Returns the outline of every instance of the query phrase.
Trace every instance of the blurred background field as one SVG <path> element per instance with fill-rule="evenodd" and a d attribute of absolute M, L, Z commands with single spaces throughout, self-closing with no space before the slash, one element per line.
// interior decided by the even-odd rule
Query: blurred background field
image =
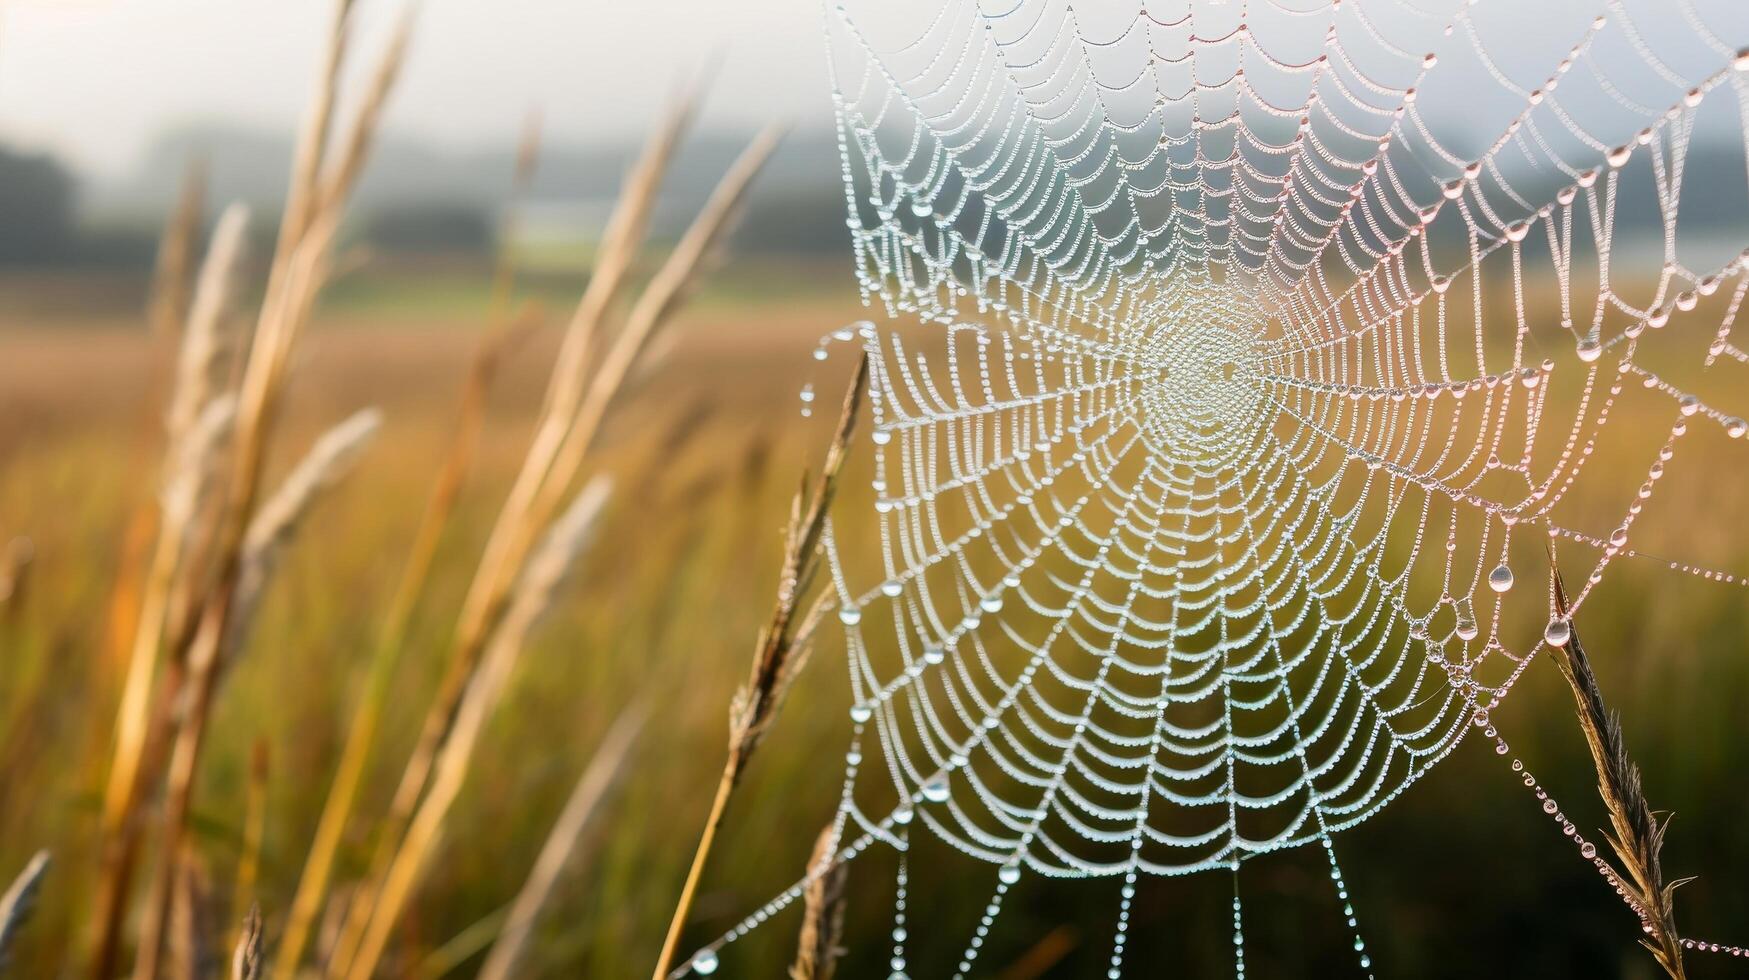
<path fill-rule="evenodd" d="M 864 316 L 850 267 L 837 155 L 820 110 L 790 136 L 755 186 L 735 235 L 609 416 L 590 469 L 612 475 L 616 489 L 596 541 L 530 644 L 382 970 L 389 977 L 469 976 L 583 767 L 624 705 L 646 698 L 652 717 L 540 923 L 523 968 L 531 976 L 641 977 L 652 964 L 720 771 L 727 711 L 772 598 L 789 498 L 830 439 L 830 411 L 802 419 L 798 391 L 810 380 L 829 406 L 851 375 L 848 356 L 812 361 L 817 339 Z M 363 680 L 364 665 L 455 422 L 462 381 L 488 315 L 494 262 L 507 255 L 542 325 L 511 350 L 493 387 L 480 452 L 416 617 L 359 810 L 382 812 L 431 695 L 468 578 L 529 438 L 564 321 L 586 283 L 600 227 L 637 145 L 630 137 L 592 139 L 562 111 L 549 118 L 538 176 L 521 206 L 507 204 L 517 145 L 498 128 L 466 147 L 390 130 L 360 188 L 330 285 L 296 353 L 270 475 L 352 410 L 379 405 L 385 431 L 293 545 L 215 710 L 190 825 L 216 919 L 239 920 L 229 890 L 245 846 L 251 760 L 265 753 L 268 795 L 258 894 L 271 944 L 284 919 Z M 0 547 L 30 555 L 0 606 L 0 880 L 44 847 L 56 856 L 36 916 L 12 953 L 16 976 L 72 975 L 91 927 L 100 804 L 133 621 L 126 585 L 150 543 L 136 516 L 157 490 L 168 344 L 148 330 L 146 312 L 156 241 L 190 163 L 203 166 L 214 206 L 241 199 L 262 215 L 253 260 L 264 264 L 291 151 L 278 118 L 170 125 L 131 158 L 93 168 L 47 139 L 0 149 Z M 1652 977 L 1655 966 L 1634 943 L 1632 919 L 1480 739 L 1337 844 L 1379 977 Z M 1676 812 L 1664 863 L 1671 875 L 1698 875 L 1679 902 L 1685 934 L 1737 943 L 1749 935 L 1749 746 L 1741 707 L 1749 697 L 1749 609 L 1743 591 L 1625 560 L 1577 622 L 1657 805 Z M 805 672 L 731 810 L 681 948 L 712 939 L 798 877 L 837 800 L 850 725 L 842 643 L 829 634 Z M 1353 957 L 1320 854 L 1295 851 L 1246 864 L 1248 964 L 1255 977 L 1348 975 Z M 1117 883 L 1024 881 L 980 962 L 1001 978 L 1098 975 L 1109 952 Z M 1231 970 L 1230 881 L 1206 876 L 1142 883 L 1128 955 L 1145 975 L 1222 976 Z M 1696 452 L 1679 456 L 1648 517 L 1648 538 L 1716 568 L 1749 571 L 1749 487 Z M 1494 720 L 1587 834 L 1605 823 L 1567 691 L 1549 663 L 1537 663 Z M 988 868 L 938 875 L 913 899 L 912 961 L 951 963 L 988 897 Z M 646 276 L 746 139 L 732 117 L 688 140 L 658 205 Z M 892 882 L 889 855 L 874 852 L 851 868 L 845 978 L 885 977 Z M 778 976 L 794 951 L 794 915 L 737 943 L 726 976 Z M 871 495 L 858 459 L 838 506 L 840 536 L 873 536 Z M 369 827 L 355 827 L 340 848 L 340 896 L 370 858 Z M 1691 976 L 1733 976 L 1743 962 L 1695 955 Z M 965 861 L 923 841 L 913 866 Z"/>
<path fill-rule="evenodd" d="M 510 901 L 579 769 L 622 704 L 649 695 L 656 714 L 540 932 L 528 968 L 542 976 L 635 976 L 648 967 L 715 782 L 726 712 L 775 581 L 781 523 L 794 482 L 827 440 L 827 422 L 799 417 L 799 384 L 837 391 L 850 365 L 808 357 L 819 335 L 864 315 L 843 262 L 747 258 L 715 271 L 676 323 L 672 348 L 615 413 L 598 459 L 620 486 L 598 543 L 536 639 L 457 808 L 454 827 L 408 919 L 393 975 L 418 976 L 425 956 Z M 58 855 L 39 919 L 17 952 L 24 976 L 78 942 L 94 867 L 91 835 L 120 673 L 113 591 L 129 548 L 128 514 L 153 487 L 157 429 L 149 401 L 156 351 L 138 313 L 144 273 L 87 274 L 85 290 L 37 273 L 12 273 L 0 333 L 0 532 L 29 538 L 35 554 L 21 592 L 0 609 L 0 868 L 17 868 L 38 845 Z M 297 364 L 283 443 L 296 448 L 355 407 L 381 405 L 386 433 L 296 546 L 218 711 L 194 823 L 210 874 L 223 883 L 237 858 L 251 747 L 267 745 L 270 794 L 260 893 L 269 915 L 288 900 L 360 681 L 363 659 L 447 436 L 489 273 L 484 260 L 457 257 L 375 260 L 338 281 Z M 1468 745 L 1376 819 L 1338 842 L 1382 976 L 1651 976 L 1623 911 L 1484 744 Z M 1738 592 L 1639 564 L 1624 565 L 1580 623 L 1658 805 L 1676 810 L 1666 867 L 1701 879 L 1683 890 L 1686 931 L 1727 937 L 1749 918 L 1749 896 L 1729 869 L 1749 866 L 1740 703 L 1749 686 L 1749 613 Z M 730 817 L 688 938 L 706 940 L 797 877 L 836 797 L 848 706 L 840 642 L 829 639 L 804 676 Z M 526 437 L 554 340 L 551 326 L 514 353 L 496 387 L 481 456 L 398 678 L 384 749 L 366 786 L 366 808 L 381 808 L 431 689 L 448 622 Z M 1348 951 L 1316 855 L 1306 852 L 1247 864 L 1252 969 L 1260 976 L 1310 976 L 1346 968 Z M 1104 958 L 1116 888 L 1086 881 L 1050 887 L 1023 886 L 990 952 L 1017 975 L 1084 975 Z M 1584 828 L 1603 824 L 1563 685 L 1542 662 L 1495 718 Z M 1227 964 L 1225 880 L 1148 882 L 1134 949 L 1191 975 L 1214 975 Z M 882 976 L 891 872 L 878 857 L 853 867 L 847 977 Z M 916 929 L 916 956 L 951 955 L 985 897 L 979 875 L 923 897 L 937 930 Z M 744 940 L 736 975 L 770 975 L 788 960 L 793 933 L 778 926 Z M 1672 475 L 1668 512 L 1743 513 L 1708 481 Z M 839 523 L 851 536 L 869 498 L 853 475 Z M 1728 975 L 1737 964 L 1695 957 L 1694 975 Z M 350 839 L 341 864 L 365 861 L 365 841 Z M 551 281 L 557 297 L 581 282 Z"/>

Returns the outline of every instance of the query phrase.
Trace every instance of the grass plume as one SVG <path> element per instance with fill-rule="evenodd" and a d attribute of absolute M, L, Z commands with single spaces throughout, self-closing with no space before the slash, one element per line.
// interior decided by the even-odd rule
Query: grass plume
<path fill-rule="evenodd" d="M 201 532 L 200 567 L 179 575 L 180 560 L 156 560 L 148 594 L 159 593 L 157 614 L 141 618 L 118 727 L 117 750 L 103 812 L 104 864 L 99 881 L 91 973 L 102 980 L 113 977 L 130 888 L 142 802 L 161 778 L 165 793 L 158 829 L 157 866 L 144 906 L 134 973 L 136 980 L 154 980 L 160 974 L 199 759 L 220 666 L 232 637 L 239 634 L 280 534 L 295 524 L 297 493 L 281 501 L 290 509 L 262 511 L 261 481 L 295 343 L 331 270 L 333 246 L 342 218 L 404 57 L 408 17 L 381 56 L 359 100 L 346 138 L 335 147 L 330 139 L 353 14 L 352 0 L 340 0 L 308 116 L 301 136 L 265 291 L 235 392 L 235 414 L 221 469 L 224 491 Z M 178 550 L 173 529 L 161 528 L 159 555 Z M 160 684 L 152 681 L 160 651 L 167 651 L 170 667 Z M 186 612 L 180 615 L 169 599 L 181 585 Z M 188 362 L 202 363 L 199 348 L 190 345 Z"/>
<path fill-rule="evenodd" d="M 820 545 L 855 425 L 869 370 L 867 356 L 861 359 L 844 400 L 836 430 L 810 495 L 806 476 L 793 501 L 785 538 L 785 556 L 772 613 L 759 635 L 748 682 L 738 692 L 731 707 L 727 756 L 695 855 L 677 901 L 653 975 L 658 980 L 668 976 L 705 867 L 730 801 L 749 761 L 776 718 L 789 687 L 809 657 L 816 627 L 831 604 L 830 593 L 822 591 L 805 613 L 801 606 L 823 567 Z"/>
<path fill-rule="evenodd" d="M 263 964 L 263 922 L 259 906 L 252 904 L 242 924 L 239 937 L 234 947 L 231 963 L 231 980 L 261 980 Z"/>
<path fill-rule="evenodd" d="M 1608 706 L 1574 627 L 1565 645 L 1553 648 L 1554 659 L 1574 698 L 1576 715 L 1596 770 L 1598 790 L 1609 814 L 1612 830 L 1605 835 L 1620 862 L 1611 875 L 1640 920 L 1645 937 L 1641 941 L 1672 980 L 1685 980 L 1682 942 L 1674 922 L 1674 891 L 1689 878 L 1666 882 L 1659 858 L 1669 819 L 1660 819 L 1644 795 L 1640 769 L 1628 754 L 1618 714 Z M 1551 544 L 1549 551 L 1556 616 L 1564 618 L 1569 614 L 1567 596 Z"/>
<path fill-rule="evenodd" d="M 849 868 L 837 859 L 838 834 L 834 826 L 828 825 L 820 834 L 809 864 L 810 873 L 803 896 L 804 913 L 796 957 L 789 971 L 790 980 L 831 980 L 843 951 L 845 888 Z"/>

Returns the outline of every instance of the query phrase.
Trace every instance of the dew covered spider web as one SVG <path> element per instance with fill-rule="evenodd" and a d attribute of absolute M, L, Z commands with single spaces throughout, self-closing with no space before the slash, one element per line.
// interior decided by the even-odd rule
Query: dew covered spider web
<path fill-rule="evenodd" d="M 1241 863 L 1303 844 L 1322 848 L 1363 974 L 1372 969 L 1332 839 L 1382 809 L 1475 731 L 1510 753 L 1488 718 L 1541 647 L 1567 643 L 1570 618 L 1614 566 L 1636 561 L 1741 590 L 1744 576 L 1666 554 L 1640 536 L 1668 469 L 1687 453 L 1714 467 L 1742 467 L 1749 369 L 1732 333 L 1748 290 L 1749 8 L 1737 2 L 1335 2 L 952 0 L 928 11 L 869 0 L 826 10 L 850 237 L 865 302 L 886 315 L 822 340 L 821 360 L 843 344 L 869 355 L 876 538 L 840 524 L 827 540 L 846 638 L 855 728 L 835 827 L 844 860 L 881 846 L 898 850 L 892 974 L 972 975 L 1010 888 L 1024 877 L 1116 879 L 1108 975 L 1122 975 L 1134 887 L 1142 876 L 1231 873 L 1235 971 L 1245 974 Z M 991 895 L 955 964 L 910 964 L 906 954 L 910 840 L 931 834 L 990 871 Z M 681 968 L 711 973 L 727 946 L 797 899 L 805 881 L 756 911 Z M 1588 861 L 1608 867 L 1516 759 L 1512 763 Z M 1558 616 L 1549 582 L 1552 554 L 1570 581 L 1568 616 Z"/>

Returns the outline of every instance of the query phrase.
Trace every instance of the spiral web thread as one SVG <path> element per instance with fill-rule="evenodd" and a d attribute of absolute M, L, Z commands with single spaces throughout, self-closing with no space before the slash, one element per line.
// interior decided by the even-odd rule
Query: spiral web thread
<path fill-rule="evenodd" d="M 1745 353 L 1731 335 L 1749 286 L 1748 219 L 1749 13 L 1739 4 L 1662 0 L 1526 6 L 1502 1 L 1071 3 L 1066 0 L 953 0 L 922 16 L 873 2 L 826 11 L 851 235 L 863 297 L 889 315 L 822 340 L 857 344 L 869 354 L 880 584 L 862 592 L 847 538 L 828 537 L 847 641 L 855 729 L 837 821 L 843 860 L 923 831 L 998 869 L 993 892 L 954 972 L 971 974 L 1009 888 L 1024 876 L 1121 878 L 1108 972 L 1120 976 L 1138 876 L 1232 873 L 1236 973 L 1245 974 L 1238 866 L 1250 857 L 1307 843 L 1323 848 L 1363 973 L 1371 969 L 1331 839 L 1386 805 L 1477 728 L 1508 750 L 1487 719 L 1538 649 L 1568 638 L 1548 591 L 1547 542 L 1584 578 L 1569 606 L 1578 611 L 1613 564 L 1640 558 L 1735 589 L 1745 577 L 1645 554 L 1628 543 L 1678 449 L 1740 462 Z M 702 950 L 684 970 L 714 971 L 720 950 L 796 899 L 799 883 Z M 901 863 L 891 970 L 906 975 L 906 874 Z M 1523 776 L 1586 858 L 1608 867 L 1528 774 Z"/>

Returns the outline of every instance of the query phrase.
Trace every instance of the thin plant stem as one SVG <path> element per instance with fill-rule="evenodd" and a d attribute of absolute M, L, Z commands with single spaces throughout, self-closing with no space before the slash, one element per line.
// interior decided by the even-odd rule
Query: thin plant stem
<path fill-rule="evenodd" d="M 472 357 L 450 443 L 428 499 L 371 659 L 362 696 L 354 715 L 304 865 L 274 961 L 274 975 L 292 976 L 300 961 L 330 883 L 333 865 L 373 748 L 414 613 L 425 590 L 433 562 L 473 462 L 487 402 L 498 367 L 509 348 L 540 325 L 538 315 L 509 319 L 507 310 L 514 284 L 514 264 L 505 248 L 498 256 L 489 299 L 487 329 Z M 532 116 L 521 145 L 512 190 L 512 213 L 532 182 L 539 136 L 538 124 Z"/>

